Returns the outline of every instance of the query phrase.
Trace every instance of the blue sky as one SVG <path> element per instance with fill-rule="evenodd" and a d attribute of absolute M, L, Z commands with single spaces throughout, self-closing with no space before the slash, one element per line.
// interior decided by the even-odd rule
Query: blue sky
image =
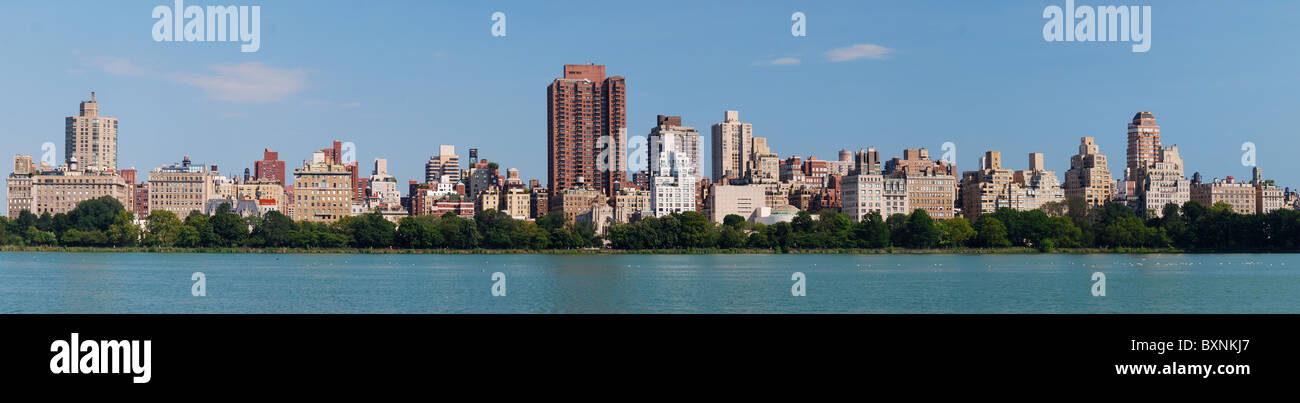
<path fill-rule="evenodd" d="M 1250 177 L 1241 161 L 1243 141 L 1255 142 L 1259 166 L 1282 186 L 1300 186 L 1299 160 L 1286 155 L 1300 144 L 1298 25 L 1300 2 L 1078 1 L 1079 5 L 1152 5 L 1151 51 L 1134 54 L 1126 43 L 1045 42 L 1043 7 L 1066 1 L 519 1 L 190 1 L 186 5 L 261 5 L 261 50 L 242 54 L 237 43 L 154 42 L 152 8 L 172 1 L 25 1 L 0 5 L 0 34 L 4 59 L 0 66 L 0 154 L 40 154 L 42 142 L 55 142 L 62 161 L 63 122 L 94 89 L 103 114 L 120 118 L 120 167 L 148 170 L 190 154 L 195 161 L 219 165 L 224 173 L 241 173 L 269 147 L 292 167 L 335 139 L 355 142 L 361 165 L 382 156 L 399 180 L 422 179 L 423 162 L 443 144 L 454 144 L 462 158 L 472 146 L 485 158 L 522 171 L 522 177 L 545 180 L 545 88 L 566 63 L 595 62 L 628 79 L 629 135 L 646 135 L 658 114 L 678 115 L 701 130 L 707 147 L 709 126 L 733 108 L 783 157 L 794 155 L 834 159 L 838 150 L 875 146 L 886 159 L 907 148 L 928 147 L 936 157 L 944 141 L 957 144 L 959 170 L 971 170 L 984 150 L 1002 150 L 1006 167 L 1024 170 L 1029 152 L 1046 152 L 1048 166 L 1063 175 L 1082 135 L 1096 137 L 1114 176 L 1122 176 L 1126 123 L 1139 110 L 1154 112 L 1166 144 L 1179 144 L 1190 175 Z M 507 37 L 490 36 L 492 12 L 506 12 Z M 792 12 L 807 15 L 807 37 L 790 35 Z M 833 60 L 829 51 L 856 46 L 868 50 L 844 61 Z"/>

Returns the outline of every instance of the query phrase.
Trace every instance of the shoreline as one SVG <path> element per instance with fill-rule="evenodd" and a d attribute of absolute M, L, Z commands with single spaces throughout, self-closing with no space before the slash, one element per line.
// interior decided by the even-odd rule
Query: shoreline
<path fill-rule="evenodd" d="M 109 247 L 11 246 L 0 247 L 0 252 L 127 253 L 182 253 L 205 254 L 421 254 L 444 255 L 687 255 L 795 254 L 804 255 L 824 255 L 828 254 L 847 255 L 971 255 L 1004 254 L 1055 254 L 1066 255 L 1089 254 L 1177 254 L 1296 253 L 1288 251 L 1185 251 L 1173 248 L 1057 248 L 1050 252 L 1027 247 L 930 249 L 883 248 L 875 249 L 791 249 L 783 251 L 772 249 L 714 249 L 710 248 L 692 249 L 624 250 L 616 249 L 548 249 L 538 250 L 516 249 L 405 249 L 329 248 L 262 248 L 240 247 L 210 248 L 140 247 Z"/>

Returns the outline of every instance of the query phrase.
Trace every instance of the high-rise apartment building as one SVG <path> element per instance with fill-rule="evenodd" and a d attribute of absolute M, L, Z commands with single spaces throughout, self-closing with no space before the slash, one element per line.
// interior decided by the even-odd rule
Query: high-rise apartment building
<path fill-rule="evenodd" d="M 724 112 L 724 122 L 712 125 L 712 176 L 714 183 L 723 183 L 728 180 L 737 180 L 746 177 L 753 155 L 753 135 L 752 124 L 739 122 L 738 111 L 730 110 Z"/>
<path fill-rule="evenodd" d="M 774 184 L 779 182 L 780 159 L 776 153 L 772 152 L 765 137 L 752 137 L 752 142 L 750 164 L 747 168 L 746 183 L 755 184 Z"/>
<path fill-rule="evenodd" d="M 278 152 L 274 152 L 264 148 L 264 156 L 262 160 L 254 162 L 254 179 L 258 180 L 277 181 L 282 184 L 286 184 L 285 162 L 278 159 Z"/>
<path fill-rule="evenodd" d="M 432 184 L 441 182 L 456 183 L 460 182 L 461 176 L 459 157 L 455 154 L 455 145 L 441 145 L 439 148 L 439 154 L 431 156 L 425 166 L 425 183 Z"/>
<path fill-rule="evenodd" d="M 696 211 L 697 192 L 696 183 L 698 179 L 693 172 L 698 172 L 696 166 L 683 148 L 673 144 L 680 137 L 668 135 L 663 137 L 663 144 L 653 165 L 651 189 L 651 209 L 657 217 L 688 211 Z"/>
<path fill-rule="evenodd" d="M 367 198 L 379 204 L 370 206 L 372 209 L 381 206 L 395 206 L 400 205 L 401 194 L 399 190 L 396 178 L 387 171 L 388 163 L 387 159 L 381 158 L 375 158 L 372 174 L 368 181 L 369 187 Z"/>
<path fill-rule="evenodd" d="M 562 77 L 554 80 L 547 88 L 548 121 L 547 134 L 548 186 L 554 195 L 568 189 L 590 188 L 602 190 L 606 195 L 610 195 L 627 180 L 626 121 L 626 82 L 622 76 L 606 77 L 604 65 L 565 65 Z"/>
<path fill-rule="evenodd" d="M 665 162 L 676 162 L 659 158 L 666 152 L 673 153 L 675 158 L 680 158 L 686 173 L 699 178 L 702 172 L 699 148 L 699 132 L 692 126 L 684 126 L 680 116 L 658 115 L 656 125 L 648 135 L 647 160 L 650 164 L 650 171 L 655 172 L 659 170 L 657 164 Z"/>
<path fill-rule="evenodd" d="M 1165 204 L 1173 203 L 1180 206 L 1190 199 L 1190 181 L 1185 178 L 1183 165 L 1177 145 L 1161 149 L 1159 161 L 1141 167 L 1131 175 L 1135 181 L 1134 188 L 1136 195 L 1135 209 L 1140 216 L 1162 217 Z"/>
<path fill-rule="evenodd" d="M 78 116 L 73 116 L 65 118 L 65 163 L 70 164 L 73 158 L 76 158 L 82 171 L 116 171 L 118 161 L 118 118 L 100 116 L 94 92 L 91 92 L 91 100 L 80 102 L 80 112 Z"/>
<path fill-rule="evenodd" d="M 1089 206 L 1101 206 L 1111 199 L 1114 192 L 1112 178 L 1108 169 L 1106 155 L 1100 153 L 1093 137 L 1082 137 L 1078 155 L 1071 156 L 1070 164 L 1071 168 L 1066 172 L 1064 188 L 1066 197 L 1078 197 L 1084 199 Z"/>
<path fill-rule="evenodd" d="M 1003 168 L 1001 162 L 1001 154 L 997 151 L 987 151 L 983 159 L 982 169 L 977 171 L 968 171 L 963 173 L 960 187 L 963 214 L 966 218 L 974 220 L 982 214 L 995 212 L 1000 208 L 1024 209 L 1024 197 L 1025 193 L 1021 187 L 1015 180 L 1015 174 L 1012 170 Z"/>
<path fill-rule="evenodd" d="M 1128 126 L 1127 139 L 1127 167 L 1129 174 L 1135 173 L 1138 169 L 1160 161 L 1161 153 L 1160 128 L 1155 122 L 1154 116 L 1149 112 L 1144 111 L 1135 114 Z"/>
<path fill-rule="evenodd" d="M 1059 203 L 1064 201 L 1064 191 L 1059 180 L 1055 175 L 1055 171 L 1046 169 L 1045 162 L 1045 155 L 1041 153 L 1029 153 L 1029 169 L 1016 171 L 1014 175 L 1014 180 L 1024 194 L 1023 201 L 1023 209 L 1028 210 L 1041 209 L 1046 203 Z"/>

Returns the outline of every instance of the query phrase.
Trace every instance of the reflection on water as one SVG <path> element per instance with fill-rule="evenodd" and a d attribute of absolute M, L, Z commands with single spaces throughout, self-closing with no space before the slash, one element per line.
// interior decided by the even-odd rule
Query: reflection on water
<path fill-rule="evenodd" d="M 0 253 L 0 313 L 1151 313 L 1296 313 L 1300 308 L 1300 255 L 791 255 L 296 255 L 92 253 L 5 253 Z M 199 270 L 207 275 L 207 297 L 192 297 L 190 275 Z M 492 272 L 504 272 L 507 277 L 507 297 L 491 296 Z M 805 272 L 807 297 L 791 297 L 791 273 Z M 1091 297 L 1092 272 L 1106 273 L 1107 296 Z"/>

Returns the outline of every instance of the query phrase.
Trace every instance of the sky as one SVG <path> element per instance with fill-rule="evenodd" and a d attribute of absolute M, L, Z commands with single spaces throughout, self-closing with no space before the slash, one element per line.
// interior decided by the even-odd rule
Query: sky
<path fill-rule="evenodd" d="M 102 114 L 120 119 L 119 167 L 147 171 L 189 155 L 196 163 L 217 164 L 224 174 L 241 174 L 270 147 L 291 169 L 334 140 L 353 141 L 365 175 L 373 158 L 388 158 L 390 171 L 400 182 L 423 179 L 423 164 L 443 144 L 454 144 L 463 160 L 471 147 L 483 158 L 520 170 L 522 178 L 546 181 L 546 87 L 567 64 L 596 63 L 627 79 L 629 136 L 646 136 L 659 114 L 675 115 L 701 130 L 703 150 L 710 149 L 709 128 L 733 108 L 780 155 L 835 159 L 839 150 L 874 146 L 886 160 L 908 148 L 929 148 L 936 159 L 944 142 L 955 143 L 958 170 L 974 170 L 984 150 L 1002 151 L 1005 168 L 1027 169 L 1029 152 L 1045 152 L 1048 166 L 1062 178 L 1082 136 L 1094 136 L 1115 177 L 1123 176 L 1127 124 L 1137 111 L 1152 111 L 1161 127 L 1163 144 L 1178 144 L 1189 176 L 1250 178 L 1250 167 L 1243 165 L 1242 143 L 1255 143 L 1255 162 L 1280 186 L 1300 187 L 1300 159 L 1285 156 L 1300 145 L 1300 45 L 1300 2 L 1078 1 L 1077 5 L 1151 5 L 1151 50 L 1139 54 L 1124 42 L 1049 42 L 1044 39 L 1044 8 L 1066 1 L 368 1 L 189 0 L 184 4 L 261 6 L 260 50 L 244 54 L 237 42 L 155 42 L 153 8 L 173 1 L 126 1 L 9 1 L 0 7 L 0 154 L 41 155 L 43 142 L 57 144 L 57 161 L 63 161 L 63 120 L 94 90 Z M 505 13 L 505 36 L 492 36 L 493 12 Z M 791 35 L 794 12 L 803 12 L 806 36 Z"/>

